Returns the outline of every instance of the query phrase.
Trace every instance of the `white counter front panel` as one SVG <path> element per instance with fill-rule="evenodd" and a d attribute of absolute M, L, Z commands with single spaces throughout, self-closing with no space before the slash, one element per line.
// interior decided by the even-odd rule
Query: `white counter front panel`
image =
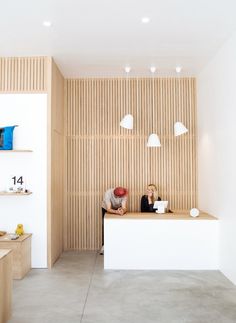
<path fill-rule="evenodd" d="M 105 218 L 105 236 L 104 269 L 158 269 L 165 270 L 169 269 L 176 270 L 214 270 L 219 268 L 218 249 L 218 220 L 162 220 L 140 219 L 113 219 Z"/>

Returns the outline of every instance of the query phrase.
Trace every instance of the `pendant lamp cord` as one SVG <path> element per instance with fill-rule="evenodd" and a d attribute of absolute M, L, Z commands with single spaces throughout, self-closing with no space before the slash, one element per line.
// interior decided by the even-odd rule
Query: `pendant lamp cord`
<path fill-rule="evenodd" d="M 128 104 L 128 72 L 126 72 L 126 110 L 127 112 L 125 113 L 129 113 Z"/>
<path fill-rule="evenodd" d="M 154 73 L 152 73 L 152 133 L 154 133 L 154 119 L 153 121 L 154 117 Z"/>
<path fill-rule="evenodd" d="M 183 121 L 179 118 L 180 114 L 180 75 L 178 75 L 178 91 L 179 89 L 178 93 L 179 91 L 178 96 L 178 110 L 177 111 L 178 113 L 177 118 L 178 116 L 177 121 L 181 121 L 179 120 Z"/>

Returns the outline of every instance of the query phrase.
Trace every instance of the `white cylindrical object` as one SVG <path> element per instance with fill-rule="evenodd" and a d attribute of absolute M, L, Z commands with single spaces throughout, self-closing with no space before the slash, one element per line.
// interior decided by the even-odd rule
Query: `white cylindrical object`
<path fill-rule="evenodd" d="M 124 116 L 120 123 L 120 126 L 124 128 L 132 130 L 133 128 L 133 116 L 130 114 L 128 114 Z"/>
<path fill-rule="evenodd" d="M 199 216 L 199 210 L 196 208 L 192 208 L 190 211 L 190 216 L 195 217 Z"/>
<path fill-rule="evenodd" d="M 147 145 L 147 147 L 161 147 L 161 145 L 158 135 L 153 133 L 154 134 L 149 135 Z"/>

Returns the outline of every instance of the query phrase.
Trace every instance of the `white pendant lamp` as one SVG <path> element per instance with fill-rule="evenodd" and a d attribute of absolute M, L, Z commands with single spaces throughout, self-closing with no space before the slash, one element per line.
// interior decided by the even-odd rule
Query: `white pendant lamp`
<path fill-rule="evenodd" d="M 132 130 L 133 128 L 133 116 L 130 114 L 128 114 L 124 116 L 120 123 L 120 126 L 126 129 L 128 129 Z"/>
<path fill-rule="evenodd" d="M 159 138 L 157 134 L 151 133 L 153 134 L 150 134 L 148 138 L 147 147 L 161 147 L 161 144 Z"/>
<path fill-rule="evenodd" d="M 147 147 L 161 147 L 161 145 L 160 140 L 158 135 L 154 133 L 153 133 L 149 135 L 147 143 Z M 154 111 L 153 113 L 154 109 L 154 74 L 156 70 L 156 68 L 155 67 L 151 67 L 150 70 L 153 76 L 152 83 L 152 115 L 152 129 L 153 127 L 154 119 L 153 121 Z"/>
<path fill-rule="evenodd" d="M 188 130 L 184 125 L 182 122 L 175 122 L 174 127 L 174 132 L 175 136 L 179 136 L 188 132 Z"/>
<path fill-rule="evenodd" d="M 182 122 L 178 121 L 179 122 L 175 122 L 174 127 L 174 134 L 175 136 L 179 136 L 188 132 L 188 129 L 186 128 Z M 180 66 L 176 66 L 176 73 L 179 74 L 181 73 L 182 69 L 182 67 Z M 178 79 L 179 95 L 179 99 L 180 97 L 180 79 Z"/>
<path fill-rule="evenodd" d="M 126 114 L 122 119 L 120 123 L 120 126 L 126 129 L 132 130 L 133 128 L 133 116 L 130 114 Z M 127 75 L 126 82 L 126 108 L 128 108 L 128 74 L 130 73 L 131 69 L 130 65 L 125 67 L 126 77 Z"/>

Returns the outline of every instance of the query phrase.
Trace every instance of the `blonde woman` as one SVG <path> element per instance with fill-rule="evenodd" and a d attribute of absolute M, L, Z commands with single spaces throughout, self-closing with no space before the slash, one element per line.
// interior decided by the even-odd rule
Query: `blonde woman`
<path fill-rule="evenodd" d="M 158 195 L 157 187 L 153 184 L 149 184 L 147 187 L 147 191 L 146 189 L 147 194 L 142 196 L 141 201 L 141 212 L 155 212 L 155 209 L 153 209 L 154 203 L 156 201 L 160 201 L 161 199 Z"/>

